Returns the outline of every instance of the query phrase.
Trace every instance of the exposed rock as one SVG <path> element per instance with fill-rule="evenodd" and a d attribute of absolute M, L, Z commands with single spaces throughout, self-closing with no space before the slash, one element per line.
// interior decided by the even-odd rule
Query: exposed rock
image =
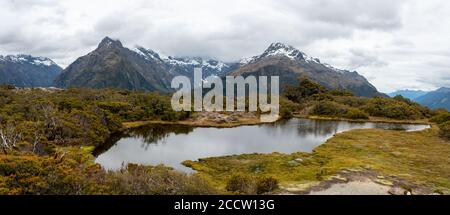
<path fill-rule="evenodd" d="M 331 180 L 334 180 L 344 182 L 348 182 L 348 179 L 340 175 L 335 175 L 337 176 L 333 176 L 332 175 Z"/>
<path fill-rule="evenodd" d="M 390 193 L 388 194 L 395 195 L 407 195 L 408 192 L 410 192 L 405 190 L 405 189 L 398 187 L 392 187 L 388 192 Z"/>
<path fill-rule="evenodd" d="M 300 163 L 304 161 L 302 158 L 296 158 L 295 161 Z"/>
<path fill-rule="evenodd" d="M 382 185 L 388 186 L 392 186 L 394 185 L 393 182 L 383 179 L 377 179 L 373 181 Z"/>

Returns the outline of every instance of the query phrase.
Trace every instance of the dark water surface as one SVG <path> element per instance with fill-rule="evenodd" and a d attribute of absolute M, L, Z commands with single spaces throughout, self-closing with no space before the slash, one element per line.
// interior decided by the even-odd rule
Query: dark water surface
<path fill-rule="evenodd" d="M 238 127 L 234 128 L 198 128 L 176 125 L 151 125 L 132 130 L 122 135 L 114 137 L 110 140 L 106 147 L 97 149 L 94 153 L 97 157 L 96 162 L 100 164 L 105 168 L 113 170 L 120 169 L 123 164 L 130 163 L 156 165 L 163 164 L 185 172 L 193 172 L 190 168 L 184 167 L 181 162 L 187 160 L 196 160 L 200 158 L 256 153 L 267 153 L 278 152 L 282 153 L 305 152 L 311 152 L 316 147 L 322 144 L 334 134 L 354 129 L 375 128 L 415 131 L 426 129 L 429 125 L 417 125 L 382 123 L 359 123 L 340 121 L 331 121 L 300 119 L 292 119 L 287 121 L 270 124 Z"/>

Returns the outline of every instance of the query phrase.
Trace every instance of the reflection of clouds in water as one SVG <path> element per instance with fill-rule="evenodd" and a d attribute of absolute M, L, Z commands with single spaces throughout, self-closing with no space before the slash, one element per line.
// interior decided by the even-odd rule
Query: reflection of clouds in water
<path fill-rule="evenodd" d="M 279 152 L 283 153 L 302 152 L 311 152 L 316 147 L 322 144 L 336 133 L 358 128 L 393 128 L 397 129 L 398 125 L 383 123 L 355 123 L 335 121 L 327 121 L 300 119 L 292 119 L 292 120 L 262 125 L 231 128 L 194 128 L 186 126 L 162 125 L 151 125 L 132 130 L 126 134 L 114 145 L 99 155 L 96 161 L 108 169 L 118 169 L 124 163 L 132 163 L 158 165 L 162 163 L 180 170 L 188 172 L 192 170 L 179 164 L 185 160 L 196 160 L 200 158 L 242 154 Z M 408 129 L 419 129 L 426 127 L 414 125 L 400 125 L 400 127 Z"/>
<path fill-rule="evenodd" d="M 193 131 L 193 127 L 183 126 L 178 126 L 158 125 L 148 125 L 134 129 L 127 134 L 127 135 L 143 139 L 142 140 L 141 147 L 147 150 L 150 144 L 167 144 L 167 139 L 172 135 L 188 134 L 189 132 Z"/>

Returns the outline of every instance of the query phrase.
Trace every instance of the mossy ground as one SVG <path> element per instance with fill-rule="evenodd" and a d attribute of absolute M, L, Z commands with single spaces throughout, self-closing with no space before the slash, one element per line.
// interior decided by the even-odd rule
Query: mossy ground
<path fill-rule="evenodd" d="M 374 129 L 355 130 L 338 134 L 319 147 L 311 154 L 305 153 L 282 154 L 278 153 L 241 155 L 202 159 L 197 162 L 187 161 L 183 163 L 196 170 L 200 176 L 206 178 L 220 188 L 224 189 L 227 181 L 232 175 L 243 174 L 269 176 L 279 179 L 281 188 L 289 190 L 290 187 L 295 187 L 300 190 L 304 190 L 336 175 L 344 170 L 369 170 L 375 172 L 381 176 L 386 176 L 404 181 L 410 186 L 427 187 L 435 191 L 448 194 L 450 190 L 450 142 L 438 137 L 439 129 L 434 127 L 428 130 L 417 132 L 391 131 Z"/>

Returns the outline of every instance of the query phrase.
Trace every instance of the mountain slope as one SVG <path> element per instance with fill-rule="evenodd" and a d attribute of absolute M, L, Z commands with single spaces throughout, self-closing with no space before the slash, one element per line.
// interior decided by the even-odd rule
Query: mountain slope
<path fill-rule="evenodd" d="M 165 92 L 171 92 L 170 83 L 175 74 L 169 73 L 165 64 L 154 59 L 148 59 L 144 58 L 139 54 L 124 47 L 120 41 L 111 39 L 107 37 L 102 40 L 97 49 L 86 55 L 77 59 L 77 60 L 66 68 L 63 72 L 55 81 L 56 86 L 61 87 L 75 87 L 98 88 L 116 88 L 134 90 L 156 91 Z"/>
<path fill-rule="evenodd" d="M 377 91 L 364 77 L 355 72 L 351 72 L 334 68 L 326 64 L 321 63 L 319 59 L 309 57 L 304 53 L 292 47 L 279 43 L 274 43 L 261 55 L 245 59 L 237 63 L 227 63 L 211 59 L 204 59 L 197 57 L 170 57 L 142 47 L 138 47 L 132 50 L 123 47 L 121 43 L 106 37 L 99 45 L 97 49 L 85 56 L 81 57 L 64 70 L 62 74 L 54 81 L 57 87 L 118 88 L 136 90 L 171 92 L 170 83 L 173 78 L 178 75 L 188 76 L 192 81 L 194 68 L 202 67 L 204 77 L 212 75 L 222 76 L 229 75 L 241 75 L 245 76 L 252 75 L 258 76 L 263 75 L 269 76 L 274 75 L 280 76 L 281 85 L 297 84 L 298 77 L 305 76 L 330 89 L 347 89 L 359 96 L 386 96 Z"/>
<path fill-rule="evenodd" d="M 404 97 L 414 101 L 418 98 L 428 93 L 427 91 L 417 90 L 400 90 L 388 94 L 390 97 L 394 97 L 398 95 L 400 95 Z"/>
<path fill-rule="evenodd" d="M 165 64 L 170 73 L 185 75 L 185 76 L 192 77 L 193 75 L 194 68 L 202 68 L 203 72 L 203 77 L 207 77 L 212 75 L 221 76 L 228 74 L 231 70 L 235 69 L 238 64 L 236 63 L 227 63 L 220 61 L 212 59 L 204 59 L 200 57 L 178 57 L 166 56 L 162 54 L 152 50 L 141 47 L 137 47 L 134 51 L 138 53 L 146 59 L 149 60 L 156 60 L 161 62 L 161 63 Z"/>
<path fill-rule="evenodd" d="M 290 46 L 280 43 L 272 43 L 263 54 L 242 60 L 239 68 L 231 73 L 233 76 L 241 75 L 246 76 L 250 75 L 261 76 L 280 76 L 280 84 L 281 86 L 298 84 L 298 77 L 305 76 L 329 89 L 346 89 L 352 91 L 355 95 L 371 97 L 376 96 L 386 96 L 378 92 L 376 88 L 372 85 L 362 76 L 355 72 L 351 72 L 334 68 L 330 65 L 321 63 L 319 59 L 310 57 L 304 53 Z"/>
<path fill-rule="evenodd" d="M 450 88 L 447 88 L 443 87 L 435 91 L 430 92 L 416 99 L 417 102 L 423 105 L 434 109 L 439 108 L 444 108 L 450 111 Z"/>
<path fill-rule="evenodd" d="M 120 41 L 111 39 L 107 37 L 102 40 L 97 49 L 85 56 L 79 58 L 63 71 L 63 72 L 55 81 L 55 85 L 59 87 L 115 88 L 134 90 L 157 91 L 166 93 L 174 90 L 170 88 L 170 84 L 174 76 L 183 75 L 192 79 L 194 68 L 199 67 L 203 68 L 203 77 L 214 75 L 221 76 L 234 69 L 236 64 L 229 64 L 219 61 L 211 59 L 204 59 L 197 57 L 193 58 L 169 57 L 146 48 L 138 47 L 132 50 L 124 47 Z"/>
<path fill-rule="evenodd" d="M 14 85 L 18 87 L 47 87 L 52 86 L 53 80 L 62 72 L 62 68 L 52 61 L 51 59 L 43 57 L 35 57 L 28 55 L 10 55 L 6 56 L 0 56 L 0 84 L 10 84 Z"/>

